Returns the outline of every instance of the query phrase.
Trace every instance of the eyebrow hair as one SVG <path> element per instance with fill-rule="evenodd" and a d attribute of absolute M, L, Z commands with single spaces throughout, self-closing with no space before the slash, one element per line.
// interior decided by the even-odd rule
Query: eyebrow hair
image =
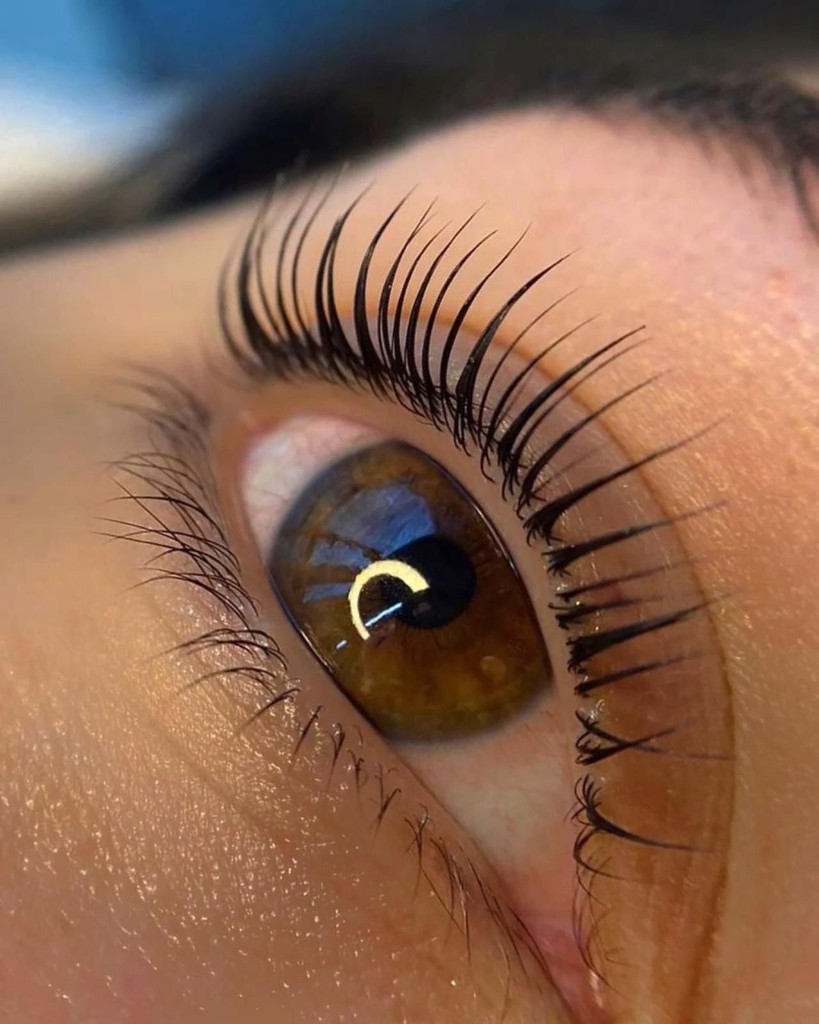
<path fill-rule="evenodd" d="M 0 251 L 103 231 L 174 215 L 266 187 L 279 176 L 296 183 L 299 177 L 374 153 L 400 141 L 469 116 L 540 104 L 592 112 L 615 122 L 634 109 L 709 145 L 722 145 L 735 152 L 738 169 L 750 150 L 777 179 L 787 182 L 808 226 L 819 237 L 819 190 L 810 186 L 819 174 L 819 78 L 815 94 L 782 69 L 819 66 L 819 7 L 809 12 L 799 0 L 780 0 L 774 16 L 763 0 L 728 2 L 716 18 L 712 0 L 653 0 L 647 8 L 641 0 L 595 1 L 598 9 L 617 9 L 617 16 L 562 11 L 544 0 L 506 0 L 503 11 L 461 3 L 444 12 L 424 10 L 385 31 L 384 25 L 330 51 L 305 51 L 298 63 L 283 71 L 258 70 L 243 84 L 209 93 L 176 125 L 161 148 L 108 183 L 95 183 L 80 195 L 19 210 L 18 221 L 0 223 Z"/>
<path fill-rule="evenodd" d="M 812 194 L 811 181 L 819 172 L 819 98 L 803 92 L 790 83 L 773 77 L 739 78 L 728 76 L 721 79 L 700 79 L 693 77 L 669 86 L 642 87 L 630 92 L 638 108 L 657 118 L 660 123 L 674 127 L 681 127 L 699 139 L 715 137 L 726 143 L 737 142 L 750 147 L 773 174 L 786 179 L 807 225 L 819 236 L 819 204 Z"/>
<path fill-rule="evenodd" d="M 811 197 L 810 179 L 819 173 L 819 99 L 773 73 L 685 73 L 664 80 L 622 65 L 609 68 L 581 66 L 552 73 L 546 68 L 538 81 L 523 80 L 505 91 L 485 96 L 496 76 L 491 75 L 481 91 L 473 88 L 460 102 L 450 94 L 446 104 L 430 95 L 429 83 L 414 75 L 406 79 L 394 69 L 359 75 L 345 87 L 315 91 L 294 101 L 262 94 L 204 156 L 169 197 L 169 212 L 182 210 L 268 184 L 276 173 L 309 173 L 341 161 L 358 158 L 424 130 L 484 111 L 489 112 L 540 103 L 587 111 L 614 118 L 634 109 L 655 118 L 660 125 L 683 130 L 699 140 L 742 144 L 755 153 L 775 176 L 786 179 L 809 226 L 819 234 L 819 208 Z M 403 93 L 411 99 L 396 102 L 394 108 L 371 97 Z M 380 111 L 392 114 L 387 124 L 373 125 L 373 114 Z"/>
<path fill-rule="evenodd" d="M 158 213 L 174 213 L 268 184 L 279 173 L 294 177 L 375 152 L 421 132 L 473 115 L 540 103 L 581 110 L 616 119 L 633 108 L 700 140 L 744 147 L 758 156 L 775 177 L 787 180 L 808 223 L 819 234 L 819 211 L 811 202 L 810 179 L 819 173 L 819 98 L 786 77 L 781 68 L 817 61 L 816 17 L 782 8 L 783 33 L 772 33 L 770 23 L 756 22 L 752 32 L 702 31 L 702 13 L 692 1 L 682 9 L 696 20 L 693 35 L 680 12 L 654 5 L 653 20 L 618 19 L 555 12 L 554 6 L 511 0 L 508 11 L 458 9 L 411 20 L 389 35 L 382 29 L 330 53 L 306 58 L 302 67 L 235 91 L 222 100 L 211 97 L 180 131 L 169 189 Z M 727 7 L 722 29 L 731 24 Z"/>

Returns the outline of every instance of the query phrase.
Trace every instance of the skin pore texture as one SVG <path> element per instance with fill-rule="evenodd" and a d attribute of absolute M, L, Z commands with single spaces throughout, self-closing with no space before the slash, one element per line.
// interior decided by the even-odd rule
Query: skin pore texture
<path fill-rule="evenodd" d="M 250 222 L 248 203 L 125 239 L 97 242 L 7 263 L 0 271 L 2 401 L 0 462 L 0 646 L 5 684 L 0 736 L 0 1018 L 49 1022 L 224 1021 L 531 1022 L 569 1020 L 537 970 L 510 975 L 511 948 L 494 942 L 492 914 L 475 915 L 471 956 L 430 886 L 419 885 L 404 820 L 431 799 L 383 745 L 367 738 L 365 755 L 395 779 L 404 811 L 379 818 L 378 786 L 328 785 L 327 750 L 311 738 L 292 759 L 303 721 L 296 712 L 272 716 L 237 736 L 249 713 L 245 694 L 231 689 L 182 689 L 198 675 L 188 659 L 157 656 L 206 624 L 206 612 L 187 591 L 135 586 L 146 555 L 135 545 L 105 542 L 100 523 L 118 494 L 106 464 L 147 447 L 143 426 L 105 402 L 123 398 L 113 379 L 126 359 L 187 378 L 201 372 L 203 343 L 215 340 L 214 289 L 226 253 Z M 676 527 L 705 594 L 719 599 L 712 615 L 721 650 L 733 715 L 733 800 L 722 882 L 696 1002 L 685 1004 L 645 983 L 622 1020 L 809 1024 L 818 1016 L 819 876 L 816 782 L 819 777 L 815 551 L 819 550 L 819 443 L 817 439 L 819 247 L 787 190 L 746 151 L 675 134 L 626 111 L 604 120 L 575 113 L 534 109 L 465 122 L 347 170 L 332 199 L 333 214 L 371 182 L 374 186 L 348 231 L 361 250 L 396 201 L 415 188 L 422 208 L 434 198 L 440 221 L 461 221 L 483 205 L 482 222 L 509 243 L 529 228 L 503 270 L 469 315 L 481 326 L 513 287 L 551 261 L 572 252 L 556 287 L 578 292 L 548 323 L 552 335 L 593 314 L 610 336 L 646 323 L 651 341 L 584 384 L 579 398 L 594 408 L 647 376 L 669 370 L 648 401 L 618 405 L 604 421 L 621 448 L 634 459 L 719 419 L 719 427 L 643 472 L 657 504 L 668 514 L 726 498 L 721 512 Z M 305 707 L 342 701 L 304 653 L 297 664 Z M 482 864 L 466 835 L 439 814 L 442 839 Z M 559 347 L 542 362 L 552 376 L 571 365 L 571 352 Z M 495 340 L 507 345 L 526 320 L 522 311 Z M 528 353 L 539 348 L 537 333 L 523 343 Z M 442 883 L 442 862 L 428 869 Z"/>

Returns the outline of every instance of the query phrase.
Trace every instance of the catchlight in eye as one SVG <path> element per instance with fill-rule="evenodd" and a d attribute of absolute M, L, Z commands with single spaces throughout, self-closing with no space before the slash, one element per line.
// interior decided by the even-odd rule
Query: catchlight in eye
<path fill-rule="evenodd" d="M 406 443 L 386 442 L 350 453 L 318 475 L 300 494 L 283 518 L 269 558 L 268 571 L 284 608 L 313 651 L 359 710 L 386 735 L 405 740 L 446 739 L 483 732 L 519 713 L 552 685 L 551 667 L 526 589 L 500 539 L 471 498 L 439 465 Z"/>

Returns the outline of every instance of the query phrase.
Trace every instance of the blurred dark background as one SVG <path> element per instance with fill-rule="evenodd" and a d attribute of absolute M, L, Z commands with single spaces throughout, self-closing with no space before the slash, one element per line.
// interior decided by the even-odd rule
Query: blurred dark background
<path fill-rule="evenodd" d="M 159 209 L 154 195 L 170 195 L 176 209 L 255 185 L 273 170 L 299 161 L 338 158 L 410 130 L 420 108 L 440 121 L 473 107 L 514 103 L 539 90 L 567 91 L 576 68 L 600 67 L 607 88 L 615 89 L 639 76 L 672 82 L 696 67 L 773 66 L 818 81 L 819 0 L 359 0 L 30 0 L 25 4 L 5 0 L 0 18 L 0 228 L 10 245 L 15 217 L 32 238 L 32 217 L 42 219 L 48 234 L 59 233 L 69 198 L 85 194 L 73 222 L 89 226 L 138 217 L 140 209 Z M 131 174 L 143 161 L 150 170 L 129 192 L 116 189 L 116 214 L 96 184 Z M 260 147 L 276 154 L 262 166 Z"/>
<path fill-rule="evenodd" d="M 179 85 L 209 87 L 273 65 L 283 69 L 361 32 L 425 15 L 466 10 L 478 14 L 493 10 L 510 16 L 522 9 L 578 12 L 673 32 L 716 32 L 755 25 L 760 31 L 782 32 L 790 21 L 804 22 L 805 15 L 819 4 L 767 0 L 510 0 L 195 0 L 31 0 L 26 4 L 7 3 L 0 19 L 0 65 L 4 76 L 20 67 L 84 84 L 112 82 L 140 87 Z"/>

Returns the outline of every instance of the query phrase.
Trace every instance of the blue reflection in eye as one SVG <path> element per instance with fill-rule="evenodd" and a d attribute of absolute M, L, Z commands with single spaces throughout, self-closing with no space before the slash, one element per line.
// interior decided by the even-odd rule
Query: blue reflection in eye
<path fill-rule="evenodd" d="M 356 542 L 364 548 L 377 551 L 383 557 L 419 538 L 435 533 L 435 522 L 425 499 L 412 491 L 410 482 L 398 481 L 355 494 L 329 518 L 330 531 Z"/>
<path fill-rule="evenodd" d="M 329 583 L 314 584 L 308 587 L 304 595 L 304 601 L 308 603 L 329 599 L 345 597 L 349 591 L 351 582 Z"/>
<path fill-rule="evenodd" d="M 321 566 L 328 565 L 348 567 L 352 570 L 360 570 L 366 567 L 371 560 L 366 551 L 362 551 L 360 547 L 343 539 L 333 539 L 331 540 L 319 540 L 309 560 L 310 566 Z"/>

